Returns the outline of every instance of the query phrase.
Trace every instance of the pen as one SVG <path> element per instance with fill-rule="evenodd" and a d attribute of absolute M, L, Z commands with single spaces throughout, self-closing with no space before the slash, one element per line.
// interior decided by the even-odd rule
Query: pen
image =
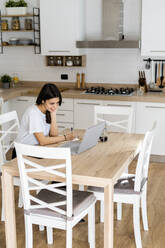
<path fill-rule="evenodd" d="M 71 129 L 71 133 L 73 131 L 73 127 L 71 127 L 70 131 Z"/>

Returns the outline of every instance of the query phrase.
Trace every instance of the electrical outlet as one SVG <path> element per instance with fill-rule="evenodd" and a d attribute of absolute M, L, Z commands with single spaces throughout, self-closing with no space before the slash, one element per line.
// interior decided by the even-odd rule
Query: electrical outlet
<path fill-rule="evenodd" d="M 68 74 L 61 74 L 61 79 L 64 80 L 68 80 Z"/>

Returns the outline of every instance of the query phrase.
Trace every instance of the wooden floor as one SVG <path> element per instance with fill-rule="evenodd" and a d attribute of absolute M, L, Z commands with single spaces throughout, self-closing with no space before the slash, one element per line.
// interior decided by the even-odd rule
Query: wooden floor
<path fill-rule="evenodd" d="M 143 248 L 165 248 L 165 163 L 151 163 L 150 168 L 149 174 L 148 191 L 148 208 L 149 232 L 144 232 L 141 224 L 141 232 L 142 236 Z M 115 205 L 114 226 L 114 248 L 135 248 L 134 235 L 132 221 L 132 206 L 124 205 L 123 210 L 123 217 L 122 221 L 116 221 L 116 207 Z M 53 248 L 51 247 L 60 248 L 65 248 L 65 231 L 58 230 L 54 230 L 54 245 L 47 245 L 46 240 L 46 235 L 45 231 L 41 232 L 38 230 L 38 226 L 34 226 L 34 248 Z M 79 223 L 73 230 L 73 248 L 88 248 L 89 246 L 87 240 L 87 219 L 84 223 Z M 24 228 L 23 209 L 16 208 L 17 224 L 17 228 L 18 248 L 25 248 L 24 233 Z M 96 209 L 96 248 L 103 248 L 103 224 L 99 224 L 99 205 L 97 202 Z M 0 221 L 0 248 L 5 248 L 5 242 L 4 223 Z M 133 172 L 135 167 L 135 163 L 133 163 L 130 169 L 131 172 Z M 16 201 L 18 198 L 18 190 L 15 191 L 16 197 Z"/>

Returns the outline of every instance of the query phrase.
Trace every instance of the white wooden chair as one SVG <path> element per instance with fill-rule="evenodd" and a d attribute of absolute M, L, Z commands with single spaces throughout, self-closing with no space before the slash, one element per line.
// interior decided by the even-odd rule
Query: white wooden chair
<path fill-rule="evenodd" d="M 32 248 L 33 246 L 32 235 L 33 237 L 32 228 L 32 224 L 42 225 L 47 227 L 47 238 L 48 244 L 53 244 L 52 228 L 56 228 L 66 230 L 66 248 L 72 248 L 72 228 L 88 213 L 88 228 L 89 234 L 88 239 L 90 244 L 90 248 L 95 248 L 95 206 L 96 198 L 92 192 L 76 191 L 72 190 L 72 172 L 70 148 L 55 148 L 36 146 L 26 145 L 15 143 L 15 149 L 16 147 L 18 165 L 20 174 L 21 186 L 23 199 L 25 223 L 26 239 L 26 248 Z M 33 178 L 27 173 L 36 173 L 41 171 L 57 176 L 63 182 L 56 182 L 52 184 L 46 184 L 42 181 Z M 30 156 L 38 158 L 45 158 L 48 163 L 49 159 L 49 165 L 45 166 L 43 164 L 43 160 L 39 159 L 31 161 L 27 156 Z M 39 194 L 33 195 L 30 193 L 35 190 L 40 190 Z M 33 186 L 30 186 L 32 182 Z"/>
<path fill-rule="evenodd" d="M 132 128 L 133 116 L 133 107 L 131 106 L 95 106 L 94 109 L 94 124 L 96 124 L 101 121 L 106 121 L 106 129 L 107 131 L 120 132 L 124 132 L 131 133 Z M 102 201 L 99 203 L 101 204 L 100 209 L 100 222 L 104 222 L 104 202 Z M 117 212 L 119 213 L 121 208 L 122 208 L 121 204 L 118 203 L 117 206 Z M 128 172 L 128 169 L 125 171 Z"/>
<path fill-rule="evenodd" d="M 12 111 L 12 112 L 5 113 L 0 115 L 0 128 L 1 126 L 0 135 L 1 133 L 0 142 L 0 172 L 1 170 L 1 165 L 2 165 L 7 161 L 6 159 L 6 155 L 9 150 L 14 147 L 14 140 L 17 135 L 17 133 L 19 126 L 19 122 L 18 117 L 16 111 Z M 22 201 L 21 190 L 19 192 L 19 196 L 18 207 L 20 207 L 20 209 L 23 205 Z M 16 186 L 20 186 L 20 182 L 19 177 L 14 177 L 14 185 Z M 4 213 L 3 200 L 3 196 L 2 199 L 2 204 L 1 221 L 4 221 Z M 3 194 L 3 189 L 2 191 L 2 196 Z"/>
<path fill-rule="evenodd" d="M 94 124 L 96 124 L 100 121 L 106 121 L 106 126 L 108 130 L 115 132 L 124 132 L 131 133 L 132 128 L 133 116 L 133 107 L 131 106 L 95 106 L 94 109 Z"/>
<path fill-rule="evenodd" d="M 114 202 L 120 203 L 124 203 L 133 204 L 133 217 L 134 233 L 136 245 L 137 248 L 142 248 L 140 228 L 140 205 L 142 212 L 142 217 L 144 229 L 146 231 L 148 231 L 147 207 L 146 197 L 147 195 L 147 186 L 148 174 L 149 162 L 154 133 L 156 126 L 156 121 L 151 130 L 146 133 L 142 144 L 138 158 L 136 170 L 135 174 L 128 174 L 124 173 L 120 179 L 117 182 L 114 187 Z M 104 197 L 103 188 L 95 187 L 90 187 L 90 190 L 95 193 L 96 198 L 99 200 L 104 201 Z M 122 209 L 120 207 L 118 215 L 119 219 L 123 218 L 121 213 Z"/>

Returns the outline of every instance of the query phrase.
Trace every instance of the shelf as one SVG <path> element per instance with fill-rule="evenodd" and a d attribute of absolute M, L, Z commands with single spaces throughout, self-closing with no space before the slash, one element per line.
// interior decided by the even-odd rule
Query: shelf
<path fill-rule="evenodd" d="M 79 48 L 140 48 L 139 40 L 118 40 L 120 41 L 112 40 L 97 40 L 93 41 L 77 41 L 76 43 L 76 47 Z"/>
<path fill-rule="evenodd" d="M 46 64 L 47 66 L 56 67 L 65 67 L 69 68 L 82 67 L 86 66 L 86 57 L 85 55 L 79 56 L 62 56 L 58 55 L 60 56 L 46 56 Z M 68 60 L 72 65 L 67 65 Z M 79 61 L 79 65 L 77 65 L 77 61 Z"/>
<path fill-rule="evenodd" d="M 39 8 L 33 8 L 33 13 L 29 13 L 24 15 L 1 15 L 1 9 L 0 12 L 0 45 L 0 54 L 3 54 L 4 50 L 3 47 L 32 47 L 33 45 L 34 49 L 34 53 L 36 54 L 40 54 L 41 53 L 40 42 L 40 12 Z M 14 32 L 15 33 L 19 32 L 18 33 L 22 32 L 27 33 L 31 32 L 33 35 L 33 44 L 21 45 L 12 45 L 8 44 L 8 41 L 4 41 L 3 38 L 4 33 L 8 33 L 6 32 L 10 33 Z M 2 20 L 5 18 L 10 18 L 11 17 L 29 18 L 30 16 L 31 21 L 33 24 L 34 25 L 29 27 L 33 29 L 28 30 L 24 28 L 27 26 L 22 26 L 21 29 L 17 30 L 15 30 L 11 29 L 12 26 L 9 27 L 11 28 L 7 30 L 2 30 L 1 28 Z M 9 19 L 8 21 L 10 21 Z M 18 34 L 17 35 L 18 37 Z"/>
<path fill-rule="evenodd" d="M 33 32 L 33 28 L 32 30 L 28 30 L 22 29 L 20 30 L 2 30 L 2 32 Z"/>
<path fill-rule="evenodd" d="M 38 45 L 32 44 L 30 45 L 3 45 L 3 47 L 19 47 L 32 46 L 40 46 Z"/>
<path fill-rule="evenodd" d="M 33 17 L 33 14 L 27 14 L 25 15 L 1 15 L 2 18 L 6 18 L 15 17 Z"/>

